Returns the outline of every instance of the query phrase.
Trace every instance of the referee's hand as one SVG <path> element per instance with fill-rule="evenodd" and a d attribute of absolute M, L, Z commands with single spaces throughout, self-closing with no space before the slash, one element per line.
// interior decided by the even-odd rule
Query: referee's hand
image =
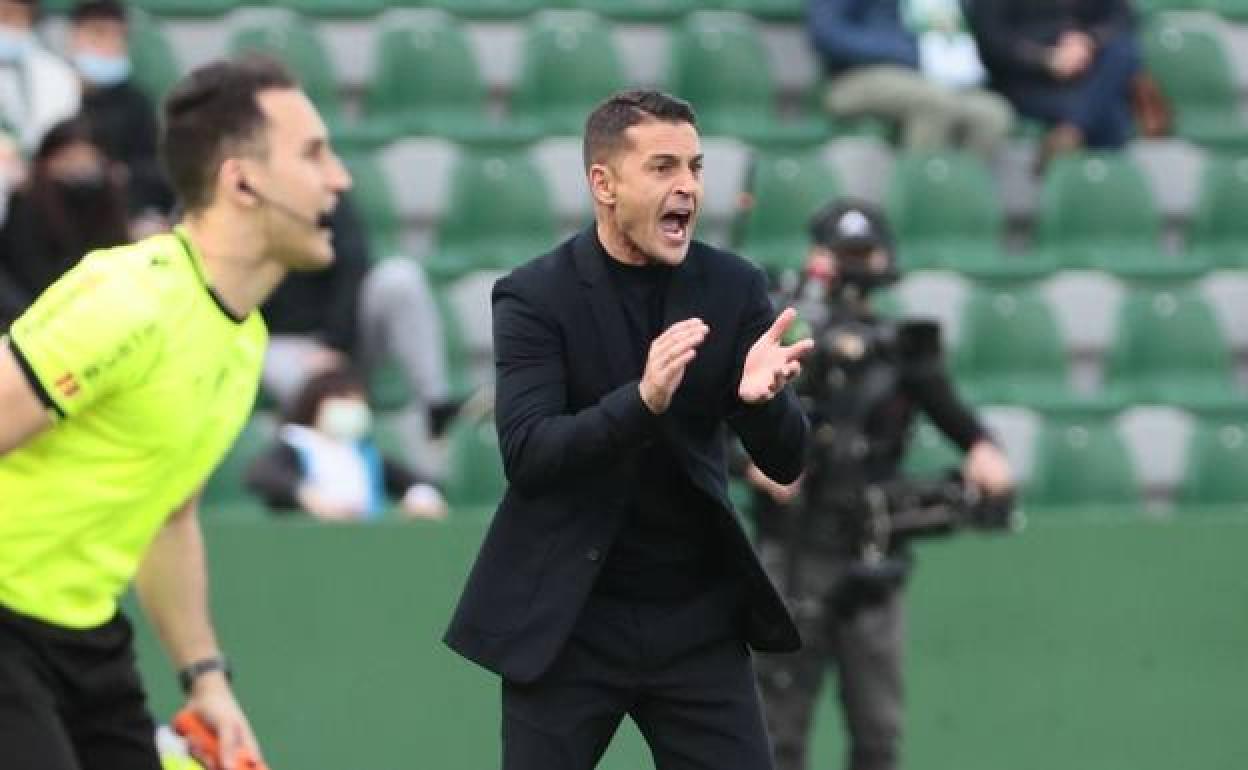
<path fill-rule="evenodd" d="M 234 766 L 235 760 L 243 747 L 258 760 L 263 761 L 256 738 L 224 675 L 219 672 L 210 672 L 196 678 L 186 706 L 200 715 L 216 733 L 219 744 L 219 754 L 222 770 L 243 770 Z"/>

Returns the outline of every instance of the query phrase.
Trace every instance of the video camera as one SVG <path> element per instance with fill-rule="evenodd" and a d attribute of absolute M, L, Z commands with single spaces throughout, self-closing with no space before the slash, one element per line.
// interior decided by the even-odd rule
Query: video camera
<path fill-rule="evenodd" d="M 851 558 L 844 567 L 839 588 L 832 597 L 832 610 L 844 616 L 861 607 L 880 600 L 902 583 L 910 569 L 910 560 L 898 551 L 897 545 L 914 539 L 947 536 L 963 530 L 990 532 L 1019 532 L 1025 525 L 1025 517 L 1016 507 L 1014 494 L 986 495 L 962 480 L 959 473 L 952 471 L 946 479 L 928 480 L 904 479 L 869 485 L 862 489 L 858 505 L 852 507 L 856 514 L 849 517 Z"/>

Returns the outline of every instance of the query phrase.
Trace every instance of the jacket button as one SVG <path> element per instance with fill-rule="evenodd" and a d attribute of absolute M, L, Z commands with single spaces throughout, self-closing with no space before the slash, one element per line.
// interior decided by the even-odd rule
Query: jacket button
<path fill-rule="evenodd" d="M 586 552 L 586 557 L 589 561 L 596 562 L 601 559 L 601 552 L 597 547 L 591 548 Z"/>

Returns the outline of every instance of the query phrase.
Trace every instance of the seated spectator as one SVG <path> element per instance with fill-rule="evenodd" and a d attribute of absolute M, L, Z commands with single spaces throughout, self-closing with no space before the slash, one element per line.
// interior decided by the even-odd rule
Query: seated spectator
<path fill-rule="evenodd" d="M 90 123 L 96 140 L 112 160 L 121 165 L 126 173 L 132 232 L 136 238 L 167 228 L 174 200 L 157 161 L 157 117 L 151 101 L 132 79 L 128 47 L 127 10 L 119 0 L 87 0 L 77 4 L 70 14 L 69 54 L 83 84 L 82 113 Z"/>
<path fill-rule="evenodd" d="M 411 399 L 402 417 L 402 437 L 409 462 L 425 475 L 437 476 L 438 465 L 431 438 L 455 410 L 450 398 L 442 328 L 432 291 L 418 262 L 396 257 L 372 265 L 367 238 L 349 196 L 343 196 L 333 215 L 334 264 L 325 271 L 290 273 L 261 310 L 271 333 L 262 379 L 263 387 L 287 409 L 306 380 L 318 371 L 356 361 L 366 374 L 387 358 L 393 359 L 404 373 Z M 279 208 L 273 216 L 284 216 Z"/>
<path fill-rule="evenodd" d="M 810 35 L 830 79 L 825 102 L 832 115 L 844 118 L 875 116 L 900 123 L 903 145 L 911 149 L 939 149 L 960 144 L 983 155 L 991 155 L 1008 134 L 1013 124 L 1012 110 L 1002 97 L 979 87 L 984 75 L 972 38 L 965 30 L 958 0 L 910 0 L 904 20 L 900 0 L 812 0 L 809 11 Z"/>
<path fill-rule="evenodd" d="M 1037 164 L 1041 169 L 1054 155 L 1083 147 L 1120 149 L 1132 134 L 1131 85 L 1141 66 L 1128 0 L 974 0 L 969 5 L 970 20 L 993 87 L 1008 97 L 1019 114 L 1038 120 L 1051 127 L 1041 147 Z"/>
<path fill-rule="evenodd" d="M 372 417 L 363 380 L 346 368 L 331 368 L 312 377 L 301 390 L 279 432 L 276 444 L 254 460 L 247 473 L 247 485 L 272 508 L 286 511 L 300 509 L 319 519 L 337 521 L 375 519 L 382 515 L 390 499 L 395 499 L 403 513 L 414 518 L 441 519 L 447 515 L 446 504 L 437 488 L 395 460 L 383 456 L 369 437 Z"/>
<path fill-rule="evenodd" d="M 33 152 L 47 131 L 56 124 L 72 116 L 79 110 L 80 86 L 71 67 L 44 47 L 35 34 L 34 28 L 39 9 L 37 0 L 0 0 L 0 132 L 9 136 L 26 156 Z"/>
<path fill-rule="evenodd" d="M 90 126 L 77 117 L 59 124 L 47 133 L 33 157 L 30 176 L 10 197 L 7 216 L 0 228 L 0 328 L 4 328 L 41 293 L 89 251 L 129 242 L 124 189 L 112 171 L 108 159 L 93 141 Z"/>

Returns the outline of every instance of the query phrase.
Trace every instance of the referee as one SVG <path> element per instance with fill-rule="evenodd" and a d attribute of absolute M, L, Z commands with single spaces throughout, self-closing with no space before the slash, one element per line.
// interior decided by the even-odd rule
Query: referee
<path fill-rule="evenodd" d="M 160 770 L 153 729 L 133 659 L 131 626 L 118 610 L 118 598 L 131 580 L 178 671 L 190 706 L 217 730 L 226 759 L 243 745 L 258 753 L 255 738 L 229 684 L 229 669 L 217 642 L 208 612 L 204 555 L 196 503 L 198 491 L 240 430 L 252 408 L 268 334 L 256 309 L 289 270 L 322 268 L 333 262 L 328 215 L 351 180 L 330 147 L 322 119 L 292 77 L 271 59 L 245 58 L 211 63 L 191 73 L 176 86 L 164 106 L 161 158 L 187 214 L 176 230 L 127 246 L 91 253 L 35 301 L 0 341 L 0 753 L 6 770 Z"/>

